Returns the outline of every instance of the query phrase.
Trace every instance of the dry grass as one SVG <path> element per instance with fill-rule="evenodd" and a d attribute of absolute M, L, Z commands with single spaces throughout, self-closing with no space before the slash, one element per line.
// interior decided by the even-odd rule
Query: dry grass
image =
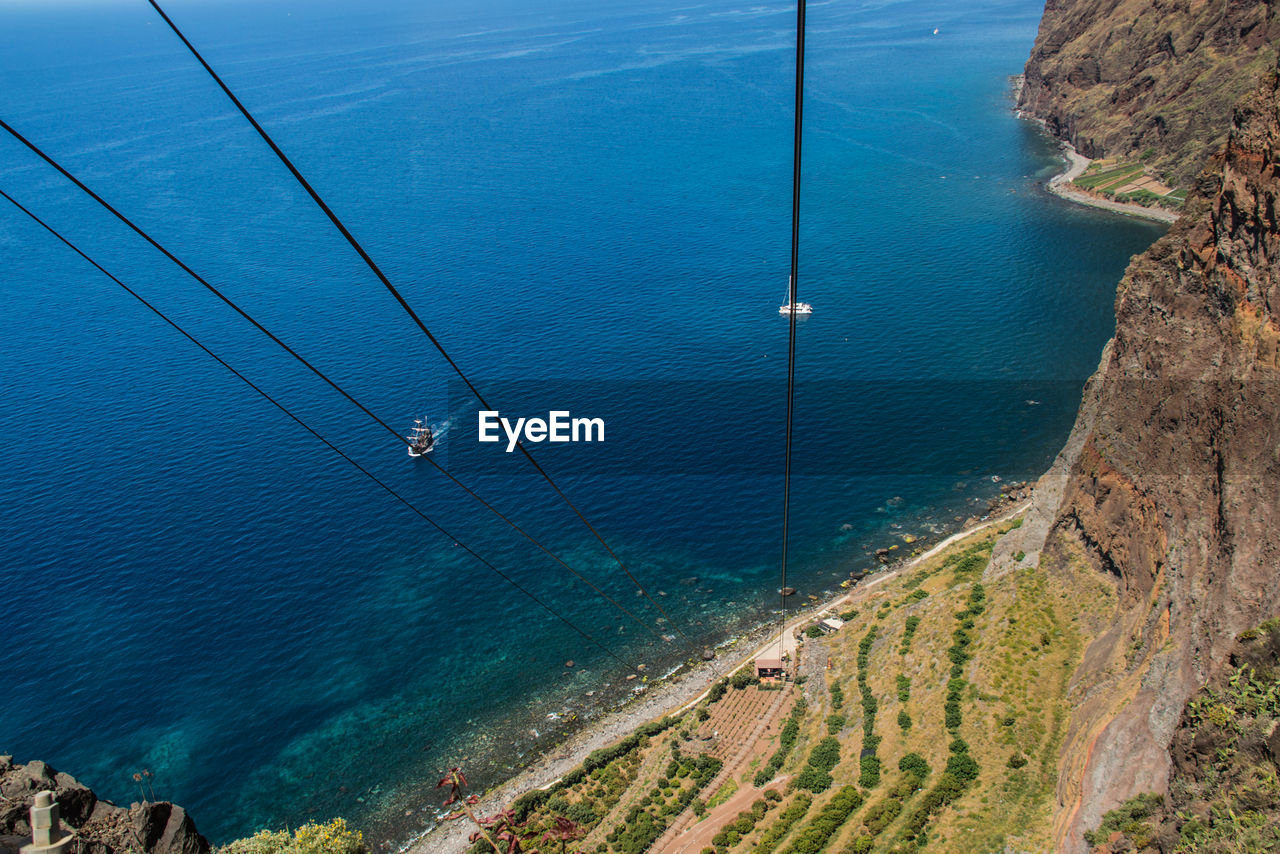
<path fill-rule="evenodd" d="M 968 609 L 994 543 L 1014 524 L 979 532 L 904 573 L 857 592 L 847 607 L 860 613 L 835 635 L 808 642 L 808 661 L 820 663 L 819 643 L 829 655 L 829 666 L 808 676 L 818 681 L 803 687 L 812 698 L 794 747 L 780 771 L 783 776 L 800 774 L 816 744 L 828 735 L 829 685 L 842 686 L 844 726 L 839 728 L 840 757 L 829 789 L 815 794 L 806 815 L 779 838 L 773 850 L 783 853 L 843 785 L 859 785 L 861 751 L 867 747 L 857 669 L 859 643 L 874 624 L 877 633 L 867 655 L 867 684 L 876 703 L 874 727 L 882 773 L 878 785 L 862 791 L 866 801 L 833 835 L 824 852 L 852 851 L 855 840 L 875 830 L 872 851 L 903 852 L 927 849 L 964 852 L 1049 850 L 1053 800 L 1061 742 L 1069 711 L 1069 681 L 1097 624 L 1096 616 L 1114 607 L 1114 590 L 1106 579 L 1069 560 L 1061 570 L 1021 569 L 985 585 L 985 606 L 975 618 Z M 771 698 L 753 688 L 728 692 L 700 722 L 695 711 L 648 746 L 643 761 L 629 760 L 636 780 L 615 803 L 612 820 L 654 783 L 659 757 L 677 742 L 685 755 L 706 751 L 724 759 L 741 753 L 734 749 Z M 926 814 L 923 834 L 905 832 L 910 818 L 943 776 L 954 735 L 961 736 L 980 769 L 976 779 L 953 801 Z M 944 705 L 954 666 L 947 653 L 966 624 L 969 659 L 962 664 L 961 724 L 953 733 L 945 725 Z M 775 722 L 748 757 L 730 770 L 728 788 L 749 788 L 754 773 L 776 746 L 780 722 Z M 755 850 L 797 795 L 789 795 L 743 838 L 721 849 L 735 853 Z M 907 753 L 920 754 L 933 771 L 918 787 L 898 767 Z M 697 824 L 700 839 L 709 839 L 710 824 L 730 824 L 734 818 L 721 811 Z M 903 633 L 909 617 L 918 623 L 908 650 L 903 653 Z M 588 841 L 590 851 L 611 830 L 604 821 Z M 906 703 L 899 695 L 900 676 L 911 679 Z M 911 717 L 908 729 L 898 725 L 901 711 Z"/>

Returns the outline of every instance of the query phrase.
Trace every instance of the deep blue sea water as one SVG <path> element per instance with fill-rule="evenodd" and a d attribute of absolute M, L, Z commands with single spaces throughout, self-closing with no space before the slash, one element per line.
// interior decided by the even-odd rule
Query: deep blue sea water
<path fill-rule="evenodd" d="M 458 361 L 505 414 L 534 415 L 561 408 L 607 420 L 605 443 L 534 447 L 537 456 L 696 646 L 716 643 L 771 614 L 779 562 L 786 319 L 779 317 L 789 263 L 794 11 L 787 3 L 685 0 L 413 2 L 174 2 L 169 10 L 351 227 Z M 437 772 L 462 763 L 480 787 L 497 781 L 563 732 L 551 714 L 595 715 L 625 694 L 624 668 L 434 532 L 12 208 L 0 207 L 0 391 L 1 752 L 50 761 L 120 802 L 137 798 L 132 772 L 152 769 L 158 795 L 185 804 L 214 841 L 310 818 L 346 814 L 380 840 L 401 839 L 430 820 Z M 1045 468 L 1070 428 L 1081 387 L 1111 330 L 1114 287 L 1129 258 L 1162 232 L 1159 227 L 1067 205 L 1039 189 L 1058 166 L 1054 145 L 1010 113 L 1010 82 L 1028 53 L 1041 9 L 1035 0 L 831 0 L 810 4 L 800 290 L 816 313 L 800 322 L 790 580 L 806 594 L 827 590 L 904 532 L 937 536 L 996 492 L 991 477 L 1032 478 Z M 474 410 L 444 362 L 143 2 L 0 2 L 0 113 L 392 424 L 449 424 L 437 455 L 452 471 L 643 619 L 639 628 L 420 462 L 12 140 L 0 139 L 0 184 L 497 566 L 565 614 L 622 660 L 660 674 L 689 653 L 632 586 L 597 542 L 520 458 L 474 442 Z"/>

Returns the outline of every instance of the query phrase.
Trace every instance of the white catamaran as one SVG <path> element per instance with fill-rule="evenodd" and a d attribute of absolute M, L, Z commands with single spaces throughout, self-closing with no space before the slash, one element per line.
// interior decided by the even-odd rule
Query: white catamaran
<path fill-rule="evenodd" d="M 799 315 L 804 314 L 811 314 L 813 310 L 811 304 L 797 301 L 793 303 L 789 301 L 780 306 L 779 311 L 781 315 L 795 314 Z M 789 285 L 787 295 L 788 300 L 790 300 L 791 291 L 790 286 L 791 281 L 789 278 Z"/>

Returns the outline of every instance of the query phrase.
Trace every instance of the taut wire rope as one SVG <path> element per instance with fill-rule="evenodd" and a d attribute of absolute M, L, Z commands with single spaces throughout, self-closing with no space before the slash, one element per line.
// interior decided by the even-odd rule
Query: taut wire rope
<path fill-rule="evenodd" d="M 161 319 L 313 436 L 366 477 L 443 535 L 513 587 L 626 668 L 631 669 L 629 664 L 556 609 L 484 558 L 428 516 L 410 501 L 323 436 L 285 406 L 220 357 L 171 318 L 102 266 L 59 232 L 7 193 L 0 189 L 3 197 L 103 274 L 108 277 Z"/>
<path fill-rule="evenodd" d="M 155 0 L 147 0 L 150 4 L 252 126 L 337 229 L 462 380 L 485 410 L 494 410 L 480 392 L 366 250 L 259 123 Z M 631 571 L 605 539 L 542 466 L 535 459 L 522 442 L 517 441 L 517 447 L 528 461 L 588 529 L 649 602 L 684 640 L 692 644 L 691 640 Z"/>

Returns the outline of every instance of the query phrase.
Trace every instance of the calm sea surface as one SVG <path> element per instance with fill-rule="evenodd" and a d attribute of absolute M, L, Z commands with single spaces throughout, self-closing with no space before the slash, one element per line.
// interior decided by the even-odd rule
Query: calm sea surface
<path fill-rule="evenodd" d="M 438 460 L 639 618 L 623 615 L 402 447 L 12 140 L 0 139 L 0 184 L 500 569 L 594 637 L 593 646 L 395 502 L 15 210 L 0 206 L 0 448 L 1 752 L 50 761 L 120 802 L 138 798 L 131 774 L 149 767 L 157 795 L 185 804 L 213 840 L 342 813 L 381 840 L 402 839 L 431 820 L 436 772 L 463 763 L 479 787 L 496 782 L 563 734 L 566 717 L 596 715 L 626 694 L 625 669 L 643 662 L 654 675 L 770 615 L 778 588 L 786 321 L 780 317 L 789 257 L 794 11 L 788 4 L 707 0 L 218 3 L 173 1 L 169 10 L 383 266 L 430 327 L 504 415 L 529 416 L 560 408 L 606 420 L 605 443 L 534 447 L 534 452 L 670 616 L 667 622 L 520 456 L 475 443 L 475 413 L 451 371 L 144 2 L 22 3 L 0 2 L 0 113 L 398 429 L 425 415 L 443 434 Z M 933 539 L 982 507 L 1004 481 L 1037 476 L 1061 444 L 1112 324 L 1113 289 L 1129 258 L 1161 233 L 1158 227 L 1066 205 L 1038 188 L 1058 166 L 1054 146 L 1010 114 L 1010 81 L 1029 51 L 1041 8 L 1037 0 L 832 0 L 810 4 L 800 290 L 816 313 L 800 321 L 791 579 L 803 593 L 821 594 L 908 532 Z"/>

